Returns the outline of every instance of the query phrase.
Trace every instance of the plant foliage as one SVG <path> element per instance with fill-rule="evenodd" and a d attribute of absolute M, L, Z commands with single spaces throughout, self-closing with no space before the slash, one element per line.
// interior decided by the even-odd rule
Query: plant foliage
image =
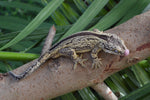
<path fill-rule="evenodd" d="M 38 57 L 42 48 L 43 43 L 46 36 L 50 27 L 55 24 L 57 31 L 57 33 L 54 39 L 54 43 L 62 39 L 67 36 L 79 31 L 84 30 L 91 30 L 95 28 L 102 30 L 106 30 L 116 26 L 143 12 L 145 8 L 150 4 L 150 0 L 47 0 L 49 1 L 43 0 L 28 0 L 24 1 L 20 0 L 4 0 L 0 2 L 0 60 L 1 58 L 0 65 L 0 71 L 5 72 L 14 68 L 18 67 L 23 64 L 30 60 L 32 60 Z M 138 100 L 136 99 L 142 100 L 150 98 L 149 94 L 150 83 L 149 85 L 150 77 L 150 58 L 148 58 L 135 65 L 130 68 L 126 69 L 115 74 L 108 78 L 105 82 L 113 91 L 113 92 L 123 100 Z M 104 99 L 93 90 L 89 88 L 84 88 L 84 89 L 55 98 L 57 100 L 102 100 Z"/>

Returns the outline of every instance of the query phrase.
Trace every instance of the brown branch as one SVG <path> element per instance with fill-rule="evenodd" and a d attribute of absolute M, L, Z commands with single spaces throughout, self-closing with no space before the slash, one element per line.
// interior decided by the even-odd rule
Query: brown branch
<path fill-rule="evenodd" d="M 47 50 L 48 52 L 48 50 L 51 46 L 53 41 L 54 35 L 55 37 L 56 30 L 54 26 L 54 24 L 50 29 L 47 37 L 46 38 L 42 51 L 41 55 L 43 55 Z"/>
<path fill-rule="evenodd" d="M 130 55 L 126 57 L 121 57 L 104 53 L 104 52 L 99 53 L 99 57 L 103 58 L 103 62 L 104 66 L 101 67 L 103 68 L 95 69 L 91 69 L 91 61 L 89 53 L 85 53 L 82 57 L 90 59 L 86 62 L 87 66 L 86 68 L 82 68 L 81 66 L 78 66 L 76 70 L 72 70 L 73 64 L 71 60 L 69 58 L 61 57 L 55 60 L 50 60 L 45 63 L 41 68 L 25 79 L 20 81 L 16 81 L 12 79 L 12 78 L 8 76 L 4 76 L 0 75 L 0 100 L 43 100 L 56 97 L 72 91 L 78 90 L 88 86 L 91 86 L 97 83 L 102 82 L 109 76 L 114 73 L 117 72 L 150 56 L 150 11 L 140 15 L 139 15 L 133 18 L 125 23 L 107 31 L 107 32 L 112 33 L 118 34 L 121 38 L 122 37 L 130 51 Z M 20 73 L 35 62 L 36 60 L 33 61 L 19 68 L 14 71 L 16 73 Z"/>

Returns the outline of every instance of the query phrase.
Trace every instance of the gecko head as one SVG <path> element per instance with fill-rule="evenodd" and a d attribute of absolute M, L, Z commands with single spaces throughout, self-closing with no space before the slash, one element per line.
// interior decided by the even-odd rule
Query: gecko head
<path fill-rule="evenodd" d="M 108 53 L 118 55 L 125 56 L 129 55 L 129 49 L 127 49 L 126 45 L 125 45 L 123 40 L 116 35 L 115 34 L 111 34 L 107 40 L 106 42 L 108 43 L 105 43 L 103 50 Z"/>

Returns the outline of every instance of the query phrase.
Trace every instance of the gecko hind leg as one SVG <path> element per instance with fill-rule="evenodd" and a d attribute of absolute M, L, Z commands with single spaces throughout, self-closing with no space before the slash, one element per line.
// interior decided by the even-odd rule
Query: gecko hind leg
<path fill-rule="evenodd" d="M 78 62 L 82 67 L 86 67 L 84 63 L 84 62 L 88 60 L 86 59 L 84 59 L 82 58 L 83 54 L 80 54 L 80 56 L 76 55 L 78 56 L 76 60 L 74 61 L 75 65 L 74 64 L 74 69 L 76 69 L 77 65 Z"/>
<path fill-rule="evenodd" d="M 61 54 L 65 56 L 66 56 L 70 57 L 73 61 L 74 62 L 74 66 L 73 69 L 76 69 L 77 67 L 78 62 L 82 67 L 86 67 L 84 63 L 84 61 L 88 60 L 86 59 L 82 59 L 82 53 L 81 56 L 78 56 L 75 51 L 74 49 L 68 48 L 62 48 L 64 49 L 60 49 L 59 52 Z"/>

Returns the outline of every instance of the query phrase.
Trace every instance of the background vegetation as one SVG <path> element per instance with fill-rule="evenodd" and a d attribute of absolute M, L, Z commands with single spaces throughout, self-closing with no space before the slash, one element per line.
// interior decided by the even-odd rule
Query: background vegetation
<path fill-rule="evenodd" d="M 40 53 L 46 36 L 50 27 L 54 24 L 57 30 L 57 33 L 54 39 L 54 43 L 67 36 L 73 33 L 83 30 L 92 30 L 93 28 L 97 28 L 100 30 L 106 30 L 110 28 L 114 27 L 128 20 L 134 16 L 142 13 L 148 10 L 149 6 L 150 0 L 46 0 L 2 0 L 0 3 L 0 61 L 0 72 L 6 72 L 10 70 L 14 69 L 38 57 Z M 149 100 L 150 98 L 150 58 L 148 58 L 131 67 L 117 73 L 108 78 L 105 82 L 121 100 Z M 55 98 L 54 100 L 103 100 L 103 98 L 99 95 L 91 88 L 84 88 L 84 89 Z"/>

